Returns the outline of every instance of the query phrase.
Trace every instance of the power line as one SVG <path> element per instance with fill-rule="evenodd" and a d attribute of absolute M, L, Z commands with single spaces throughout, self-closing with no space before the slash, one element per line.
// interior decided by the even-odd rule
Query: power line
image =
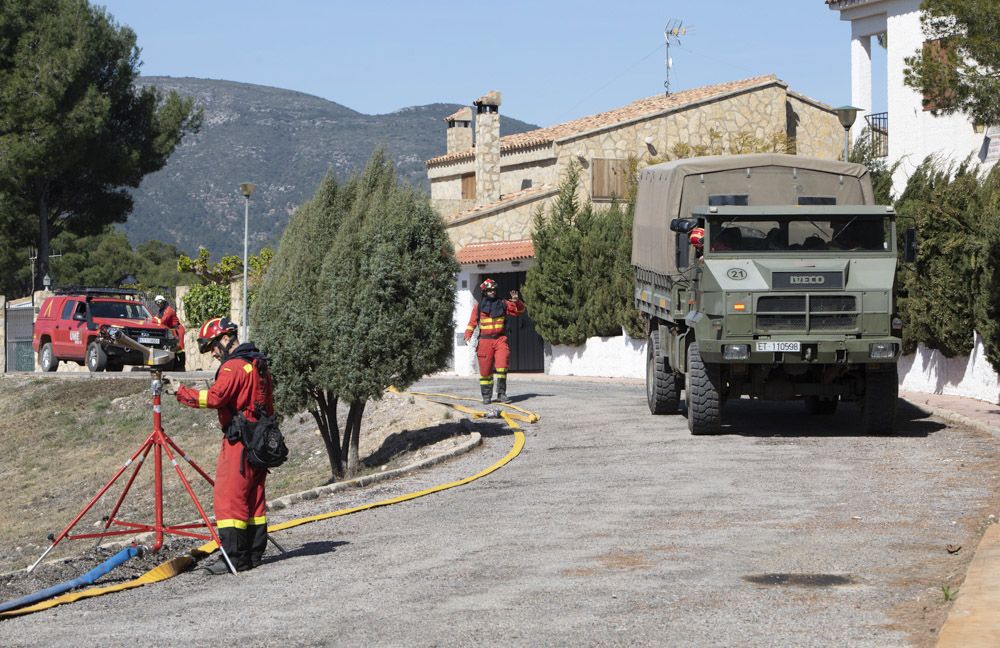
<path fill-rule="evenodd" d="M 665 47 L 665 44 L 661 44 L 635 62 L 609 81 L 595 90 L 590 94 L 580 100 L 565 111 L 564 115 L 570 115 L 576 108 L 608 87 L 630 72 L 640 64 Z"/>

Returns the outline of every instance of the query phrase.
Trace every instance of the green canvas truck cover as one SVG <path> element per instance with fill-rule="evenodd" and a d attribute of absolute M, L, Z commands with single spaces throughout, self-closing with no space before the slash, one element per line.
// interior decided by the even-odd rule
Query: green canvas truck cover
<path fill-rule="evenodd" d="M 752 154 L 682 159 L 648 167 L 640 171 L 633 228 L 632 265 L 664 275 L 675 274 L 677 235 L 668 228 L 672 219 L 690 216 L 693 209 L 700 206 L 745 204 L 749 206 L 834 204 L 839 205 L 874 205 L 874 197 L 868 170 L 864 165 L 784 154 Z"/>

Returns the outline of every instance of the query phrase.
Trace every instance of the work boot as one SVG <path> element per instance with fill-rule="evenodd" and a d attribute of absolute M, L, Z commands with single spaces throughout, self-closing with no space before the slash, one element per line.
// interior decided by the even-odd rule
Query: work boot
<path fill-rule="evenodd" d="M 247 530 L 247 535 L 249 544 L 248 557 L 249 559 L 247 569 L 257 568 L 260 565 L 267 546 L 267 525 L 266 523 L 257 525 L 248 525 Z"/>
<path fill-rule="evenodd" d="M 215 561 L 203 567 L 202 571 L 209 575 L 222 575 L 231 573 L 229 567 L 224 558 L 220 555 Z"/>
<path fill-rule="evenodd" d="M 249 559 L 245 529 L 239 529 L 232 527 L 228 527 L 217 530 L 222 548 L 237 571 L 241 571 L 241 566 L 248 563 Z M 212 575 L 218 575 L 229 573 L 229 567 L 221 553 L 216 562 L 204 567 L 204 571 Z"/>
<path fill-rule="evenodd" d="M 506 394 L 506 375 L 498 375 L 496 379 L 497 393 L 496 402 L 505 403 L 509 403 L 510 401 Z"/>
<path fill-rule="evenodd" d="M 491 381 L 488 383 L 481 383 L 481 388 L 482 400 L 483 404 L 490 404 L 492 401 L 493 386 Z"/>

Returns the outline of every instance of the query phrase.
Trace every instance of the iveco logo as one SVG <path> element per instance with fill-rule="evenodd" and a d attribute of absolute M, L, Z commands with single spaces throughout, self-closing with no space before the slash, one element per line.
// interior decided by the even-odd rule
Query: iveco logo
<path fill-rule="evenodd" d="M 821 285 L 825 283 L 825 277 L 818 275 L 794 275 L 789 278 L 790 285 Z"/>
<path fill-rule="evenodd" d="M 740 268 L 732 268 L 727 271 L 727 275 L 729 279 L 736 280 L 741 280 L 746 279 L 747 273 L 744 269 Z"/>

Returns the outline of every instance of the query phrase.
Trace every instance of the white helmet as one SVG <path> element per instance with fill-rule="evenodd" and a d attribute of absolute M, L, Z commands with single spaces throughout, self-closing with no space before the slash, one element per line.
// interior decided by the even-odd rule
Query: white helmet
<path fill-rule="evenodd" d="M 163 303 L 167 301 L 165 297 L 162 295 L 156 295 L 154 299 L 154 302 L 158 303 Z"/>

